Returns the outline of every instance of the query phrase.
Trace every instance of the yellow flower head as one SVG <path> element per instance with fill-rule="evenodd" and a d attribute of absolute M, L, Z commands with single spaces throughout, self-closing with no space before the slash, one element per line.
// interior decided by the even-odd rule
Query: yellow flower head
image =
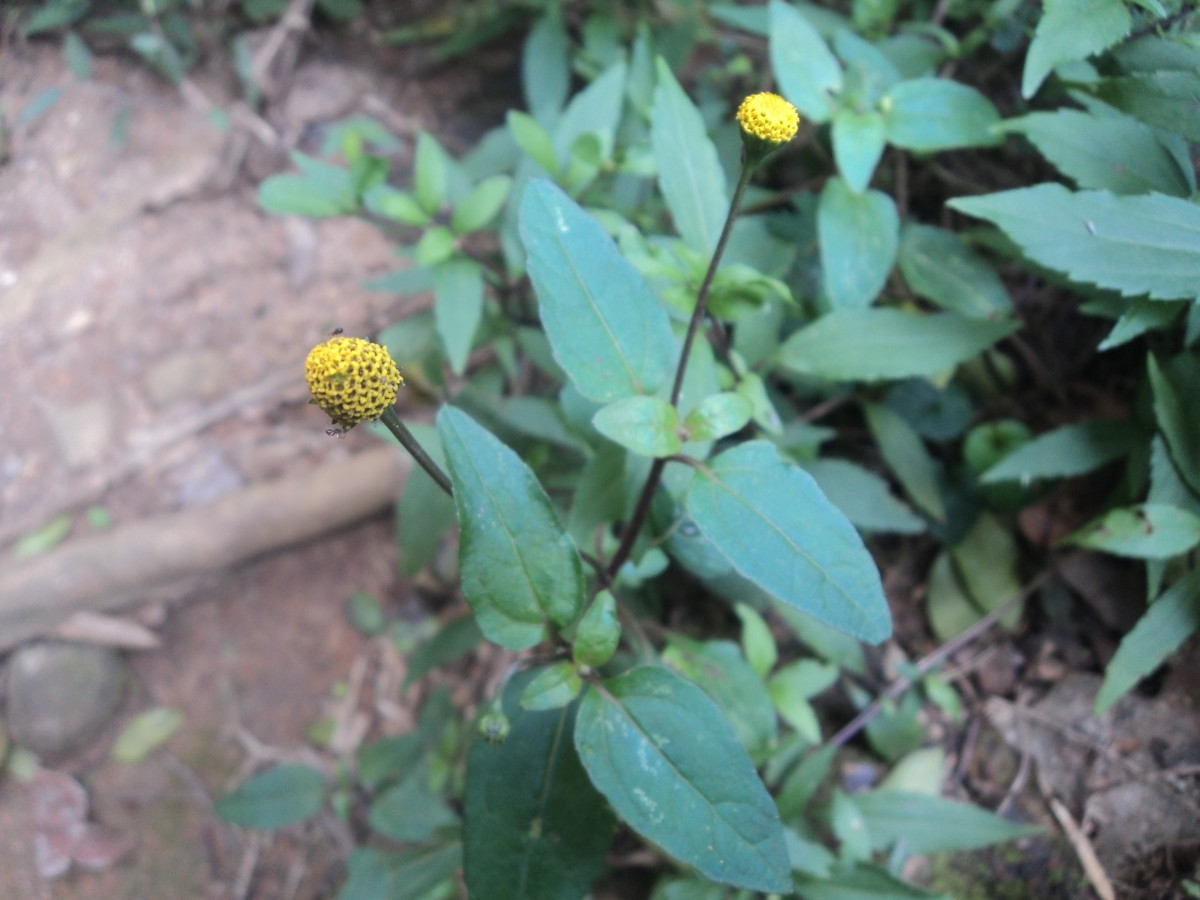
<path fill-rule="evenodd" d="M 791 140 L 797 132 L 799 124 L 799 116 L 795 107 L 781 96 L 773 93 L 759 93 L 747 97 L 740 106 L 737 113 L 737 119 L 745 135 L 773 145 L 779 145 Z"/>
<path fill-rule="evenodd" d="M 314 402 L 330 417 L 335 425 L 345 432 L 361 422 L 375 420 L 394 403 L 403 379 L 395 363 L 383 346 L 360 338 L 334 337 L 310 350 L 305 365 L 305 374 Z"/>

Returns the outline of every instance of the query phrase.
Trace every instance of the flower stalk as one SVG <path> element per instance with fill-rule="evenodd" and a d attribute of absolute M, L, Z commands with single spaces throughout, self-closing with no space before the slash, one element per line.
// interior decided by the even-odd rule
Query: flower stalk
<path fill-rule="evenodd" d="M 697 296 L 696 304 L 685 335 L 670 395 L 670 404 L 678 407 L 691 350 L 706 314 L 707 304 L 712 285 L 750 178 L 761 162 L 795 135 L 799 124 L 798 114 L 792 105 L 776 94 L 760 93 L 746 98 L 739 108 L 737 115 L 743 141 L 741 167 L 725 221 Z M 632 553 L 637 538 L 645 522 L 662 477 L 667 459 L 655 458 L 629 521 L 624 529 L 617 549 L 605 570 L 605 583 L 611 583 Z"/>

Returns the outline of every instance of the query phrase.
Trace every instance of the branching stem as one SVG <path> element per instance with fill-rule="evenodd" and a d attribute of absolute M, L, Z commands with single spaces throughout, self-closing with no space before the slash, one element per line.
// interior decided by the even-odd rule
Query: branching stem
<path fill-rule="evenodd" d="M 689 359 L 696 336 L 705 317 L 708 298 L 716 272 L 728 242 L 738 209 L 755 166 L 744 154 L 739 178 L 730 203 L 729 210 L 709 265 L 697 295 L 696 304 L 685 335 L 670 395 L 670 401 L 673 406 L 678 406 Z M 611 581 L 630 556 L 638 536 L 645 523 L 667 460 L 655 458 L 631 516 L 622 533 L 618 548 L 607 567 L 607 577 Z"/>

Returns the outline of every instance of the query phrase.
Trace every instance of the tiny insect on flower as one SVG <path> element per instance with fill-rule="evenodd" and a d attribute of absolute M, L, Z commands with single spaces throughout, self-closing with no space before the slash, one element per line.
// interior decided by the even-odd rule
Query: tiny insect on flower
<path fill-rule="evenodd" d="M 305 374 L 314 402 L 328 415 L 337 428 L 332 433 L 342 434 L 362 422 L 375 420 L 394 403 L 403 378 L 387 350 L 381 345 L 363 339 L 337 336 L 312 348 L 306 360 Z"/>

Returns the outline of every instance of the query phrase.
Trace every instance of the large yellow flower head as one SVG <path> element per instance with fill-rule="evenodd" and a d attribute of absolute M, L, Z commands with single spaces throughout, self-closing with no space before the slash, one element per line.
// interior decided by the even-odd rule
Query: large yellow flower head
<path fill-rule="evenodd" d="M 795 106 L 777 94 L 764 92 L 749 96 L 742 103 L 737 112 L 737 119 L 745 137 L 770 145 L 780 145 L 792 139 L 797 132 L 799 125 L 799 116 Z"/>
<path fill-rule="evenodd" d="M 310 350 L 305 365 L 305 375 L 314 401 L 342 431 L 347 431 L 359 423 L 378 419 L 394 402 L 403 379 L 394 361 L 383 346 L 360 338 L 334 337 Z"/>

